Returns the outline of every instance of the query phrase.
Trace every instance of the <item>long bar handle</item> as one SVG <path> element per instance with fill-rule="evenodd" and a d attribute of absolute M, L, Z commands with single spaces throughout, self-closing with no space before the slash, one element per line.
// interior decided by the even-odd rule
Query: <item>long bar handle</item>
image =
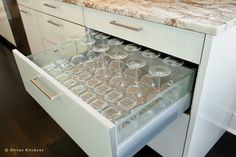
<path fill-rule="evenodd" d="M 57 9 L 57 7 L 50 4 L 44 3 L 46 4 L 42 4 L 45 6 L 50 8 Z"/>
<path fill-rule="evenodd" d="M 135 31 L 140 31 L 144 28 L 141 27 L 138 27 L 138 28 L 126 25 L 119 23 L 115 21 L 110 21 L 110 24 L 117 26 L 118 26 L 129 29 Z"/>
<path fill-rule="evenodd" d="M 58 94 L 52 95 L 48 94 L 46 90 L 42 87 L 40 85 L 37 81 L 39 78 L 37 77 L 29 80 L 42 92 L 45 96 L 51 100 L 52 100 L 56 99 L 59 95 Z"/>
<path fill-rule="evenodd" d="M 58 23 L 51 21 L 53 20 L 48 20 L 47 22 L 55 26 L 60 27 L 62 26 L 62 24 L 58 24 Z"/>
<path fill-rule="evenodd" d="M 20 12 L 21 12 L 28 15 L 32 15 L 32 14 L 24 10 L 20 10 Z"/>

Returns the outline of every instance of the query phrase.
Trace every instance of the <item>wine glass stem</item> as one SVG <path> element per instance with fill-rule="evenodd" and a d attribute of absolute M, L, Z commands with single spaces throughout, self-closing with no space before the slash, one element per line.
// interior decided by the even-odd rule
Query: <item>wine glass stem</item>
<path fill-rule="evenodd" d="M 152 66 L 151 59 L 149 56 L 147 60 L 148 64 L 147 63 L 148 67 L 151 67 Z"/>
<path fill-rule="evenodd" d="M 171 73 L 170 80 L 170 84 L 173 84 L 174 82 L 175 68 L 174 66 L 171 66 Z"/>
<path fill-rule="evenodd" d="M 118 59 L 119 66 L 118 64 L 119 68 L 118 76 L 119 74 L 121 77 L 121 70 L 122 72 L 121 67 L 121 61 L 122 60 Z"/>
<path fill-rule="evenodd" d="M 135 82 L 137 85 L 138 81 L 138 70 L 139 69 L 135 68 Z"/>
<path fill-rule="evenodd" d="M 86 54 L 90 54 L 89 58 L 88 59 L 89 61 L 92 60 L 93 56 L 92 55 L 93 48 L 93 44 L 88 44 L 88 53 Z"/>
<path fill-rule="evenodd" d="M 106 56 L 105 50 L 102 55 L 103 55 L 102 58 L 103 69 L 104 67 L 105 69 L 105 54 Z"/>
<path fill-rule="evenodd" d="M 160 77 L 158 75 L 157 80 L 157 94 L 159 94 L 160 93 L 161 83 Z"/>

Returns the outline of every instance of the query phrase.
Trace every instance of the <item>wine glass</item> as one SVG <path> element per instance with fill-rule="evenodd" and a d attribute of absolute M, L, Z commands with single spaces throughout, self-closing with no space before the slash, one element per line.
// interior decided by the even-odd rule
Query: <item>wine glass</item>
<path fill-rule="evenodd" d="M 155 65 L 157 66 L 151 66 L 149 69 L 149 71 L 150 75 L 151 75 L 157 78 L 157 88 L 156 90 L 158 95 L 160 93 L 161 89 L 161 78 L 166 76 L 170 75 L 171 71 L 169 67 L 167 66 L 159 65 Z"/>
<path fill-rule="evenodd" d="M 87 58 L 86 62 L 83 65 L 83 69 L 92 73 L 95 71 L 96 65 L 94 61 L 96 59 L 97 55 L 95 51 L 93 51 L 93 47 L 94 47 L 95 40 L 93 39 L 92 38 L 90 34 L 86 34 L 82 39 L 82 41 L 80 43 L 83 45 L 87 46 L 87 55 L 86 53 Z"/>
<path fill-rule="evenodd" d="M 95 46 L 94 44 L 94 51 L 99 53 L 103 53 L 99 56 L 98 61 L 98 63 L 100 59 L 102 63 L 102 66 L 105 66 L 105 63 L 108 63 L 106 62 L 105 61 L 106 53 L 109 49 L 108 40 L 108 38 L 111 36 L 101 33 L 100 33 L 95 36 L 96 44 Z"/>
<path fill-rule="evenodd" d="M 169 66 L 171 70 L 171 75 L 169 80 L 168 85 L 173 85 L 174 81 L 175 72 L 176 68 L 184 64 L 184 61 L 180 59 L 172 57 L 167 57 L 163 59 L 163 63 Z"/>
<path fill-rule="evenodd" d="M 100 61 L 102 65 L 102 67 L 96 69 L 95 74 L 97 77 L 105 81 L 111 80 L 109 79 L 112 77 L 112 73 L 109 70 L 106 65 L 109 63 L 108 57 L 106 55 L 106 51 L 110 50 L 109 49 L 109 46 L 107 42 L 107 39 L 111 36 L 101 33 L 100 33 L 95 36 L 95 37 L 97 41 L 97 43 L 94 47 L 94 51 L 99 53 L 103 53 L 98 57 L 97 61 L 99 65 Z"/>
<path fill-rule="evenodd" d="M 135 74 L 134 79 L 135 77 L 134 83 L 130 84 L 126 90 L 126 95 L 129 96 L 135 100 L 137 100 L 138 103 L 141 104 L 143 103 L 143 98 L 144 94 L 142 85 L 139 83 L 138 74 L 138 69 L 139 69 L 145 66 L 146 64 L 146 60 L 141 58 L 131 58 L 126 61 L 126 64 L 129 68 L 134 69 L 135 69 Z"/>
<path fill-rule="evenodd" d="M 141 46 L 133 44 L 128 44 L 124 46 L 124 50 L 128 53 L 127 61 L 128 59 L 129 60 L 128 62 L 134 61 L 135 56 L 135 52 L 137 55 L 137 53 L 141 48 Z M 134 80 L 139 79 L 139 78 L 142 74 L 141 70 L 138 68 L 134 68 L 131 66 L 130 68 L 127 64 L 127 62 L 126 60 L 126 64 L 128 67 L 125 71 L 125 73 L 124 73 L 126 77 L 133 81 Z"/>
<path fill-rule="evenodd" d="M 155 59 L 160 57 L 161 53 L 158 52 L 150 49 L 146 49 L 148 50 L 145 50 L 141 53 L 143 57 L 147 60 L 147 63 L 148 67 L 152 66 L 152 61 Z"/>
<path fill-rule="evenodd" d="M 124 50 L 128 53 L 129 57 L 131 57 L 133 60 L 135 56 L 135 52 L 136 54 L 141 48 L 141 46 L 133 44 L 128 44 L 124 46 Z"/>
<path fill-rule="evenodd" d="M 117 68 L 118 72 L 118 73 L 113 76 L 110 81 L 110 84 L 118 89 L 121 89 L 119 90 L 124 91 L 128 83 L 122 72 L 125 66 L 125 63 L 121 60 L 127 57 L 127 53 L 123 50 L 118 47 L 121 46 L 123 42 L 122 40 L 115 38 L 108 41 L 109 46 L 110 45 L 114 48 L 111 50 L 109 55 L 111 59 L 114 59 L 110 64 L 109 66 L 112 67 Z M 118 65 L 118 67 L 115 66 Z"/>
<path fill-rule="evenodd" d="M 148 73 L 146 74 L 142 77 L 140 82 L 143 84 L 145 93 L 146 93 L 147 97 L 148 98 L 152 96 L 155 92 L 156 88 L 156 86 L 153 76 Z M 141 53 L 143 57 L 147 60 L 147 69 L 149 69 L 152 65 L 153 60 L 158 58 L 160 55 L 160 53 L 158 52 L 153 51 L 153 50 L 148 49 L 146 50 Z"/>

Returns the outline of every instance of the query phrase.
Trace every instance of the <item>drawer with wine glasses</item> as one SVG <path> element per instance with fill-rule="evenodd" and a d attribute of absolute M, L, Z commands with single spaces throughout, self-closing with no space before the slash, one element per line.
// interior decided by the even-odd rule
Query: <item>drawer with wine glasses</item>
<path fill-rule="evenodd" d="M 194 70 L 185 67 L 182 60 L 176 58 L 170 57 L 161 58 L 162 53 L 149 49 L 145 49 L 139 46 L 108 35 L 89 30 L 83 38 L 71 40 L 50 49 L 25 57 L 18 50 L 13 50 L 16 61 L 24 83 L 25 88 L 31 95 L 42 107 L 65 131 L 89 156 L 111 156 L 115 157 L 132 156 L 151 140 L 190 106 L 192 86 L 194 78 Z"/>

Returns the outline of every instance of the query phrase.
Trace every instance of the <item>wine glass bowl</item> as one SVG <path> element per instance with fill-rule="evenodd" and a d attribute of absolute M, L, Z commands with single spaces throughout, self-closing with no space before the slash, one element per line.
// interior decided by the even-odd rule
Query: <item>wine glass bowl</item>
<path fill-rule="evenodd" d="M 151 66 L 149 69 L 150 76 L 151 74 L 152 76 L 157 78 L 157 84 L 156 82 L 157 86 L 157 90 L 156 88 L 157 94 L 159 94 L 161 90 L 161 78 L 166 76 L 170 75 L 171 71 L 169 67 L 168 66 L 158 65 L 154 65 L 156 66 Z"/>
<path fill-rule="evenodd" d="M 124 46 L 124 49 L 125 51 L 130 53 L 139 51 L 141 48 L 142 47 L 134 44 L 128 44 Z"/>
<path fill-rule="evenodd" d="M 139 104 L 143 104 L 143 100 L 144 96 L 143 86 L 140 83 L 138 77 L 138 69 L 140 69 L 140 68 L 145 66 L 146 64 L 146 60 L 141 58 L 130 58 L 132 59 L 127 59 L 126 64 L 130 69 L 134 69 L 135 74 L 134 77 L 134 84 L 130 84 L 127 88 L 126 91 L 126 95 L 131 97 L 132 99 L 136 100 Z"/>
<path fill-rule="evenodd" d="M 172 57 L 168 56 L 170 57 L 167 57 L 163 59 L 163 63 L 169 66 L 171 70 L 171 75 L 168 83 L 169 85 L 173 85 L 174 81 L 175 72 L 176 68 L 184 64 L 184 61 L 180 59 Z"/>

